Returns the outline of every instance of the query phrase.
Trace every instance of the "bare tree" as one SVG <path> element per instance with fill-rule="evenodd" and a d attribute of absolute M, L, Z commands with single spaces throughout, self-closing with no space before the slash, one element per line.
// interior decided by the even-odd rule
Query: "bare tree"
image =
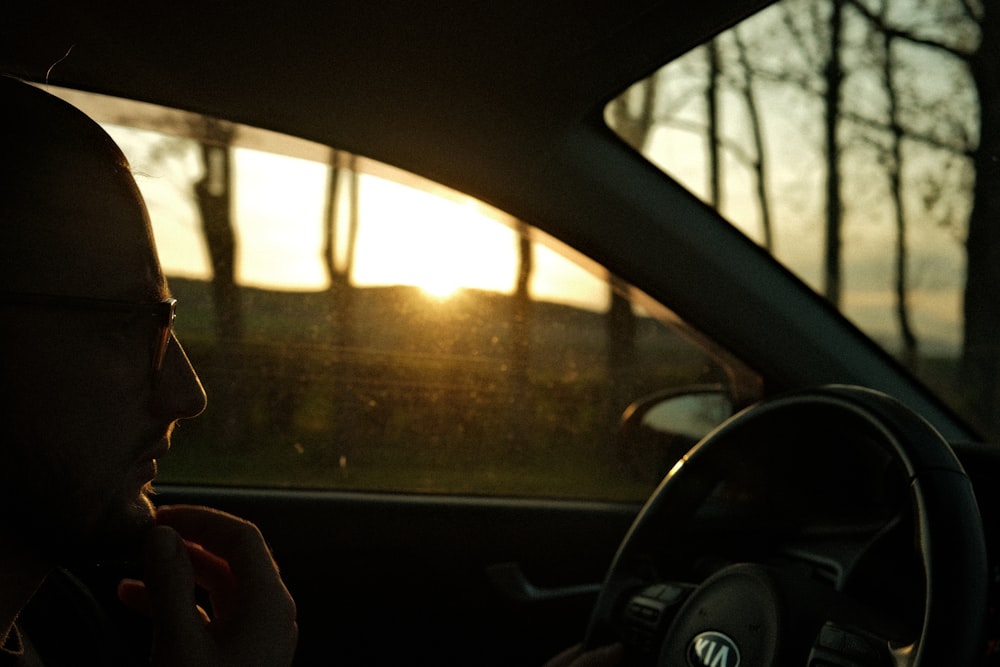
<path fill-rule="evenodd" d="M 908 293 L 908 282 L 907 278 L 908 258 L 902 178 L 902 167 L 903 163 L 902 146 L 904 134 L 899 118 L 900 114 L 898 97 L 894 83 L 892 37 L 884 34 L 882 38 L 883 60 L 883 77 L 887 96 L 890 137 L 886 166 L 893 211 L 896 242 L 895 265 L 895 285 L 896 313 L 903 345 L 903 362 L 911 368 L 915 368 L 917 363 L 917 339 L 911 324 L 907 305 Z"/>
<path fill-rule="evenodd" d="M 707 81 L 705 91 L 706 117 L 706 143 L 708 186 L 708 202 L 717 209 L 721 208 L 722 200 L 722 184 L 721 139 L 720 80 L 722 75 L 718 40 L 712 40 L 706 44 L 704 48 L 707 59 Z"/>
<path fill-rule="evenodd" d="M 328 279 L 327 319 L 330 324 L 332 349 L 331 363 L 339 364 L 330 374 L 330 385 L 327 393 L 333 423 L 331 441 L 337 445 L 338 449 L 328 449 L 323 453 L 329 463 L 350 452 L 357 423 L 358 406 L 352 392 L 354 366 L 343 353 L 354 345 L 355 291 L 351 283 L 360 217 L 359 202 L 359 176 L 357 172 L 357 158 L 353 155 L 331 148 L 329 162 L 330 169 L 326 191 L 325 222 L 323 229 L 323 260 Z M 341 228 L 345 223 L 347 227 L 344 237 L 345 246 L 341 252 L 339 243 L 342 239 Z"/>
<path fill-rule="evenodd" d="M 352 344 L 353 291 L 351 284 L 360 218 L 359 201 L 359 179 L 356 156 L 332 149 L 325 212 L 323 259 L 328 278 L 330 298 L 328 315 L 333 326 L 335 346 L 344 347 Z M 341 228 L 346 223 L 347 227 L 345 238 L 345 247 L 341 253 L 338 243 L 341 239 Z M 342 214 L 345 207 L 347 212 L 346 221 Z M 346 204 L 342 201 L 346 187 Z"/>
<path fill-rule="evenodd" d="M 937 25 L 951 25 L 950 39 L 943 39 L 940 34 L 890 25 L 883 14 L 875 14 L 862 0 L 850 0 L 853 7 L 889 39 L 945 55 L 967 65 L 978 95 L 978 143 L 959 128 L 949 128 L 940 107 L 923 110 L 939 121 L 931 131 L 923 132 L 900 131 L 909 139 L 963 156 L 971 156 L 975 178 L 965 243 L 967 261 L 963 311 L 964 328 L 959 376 L 966 402 L 982 428 L 991 433 L 1000 433 L 1000 348 L 996 342 L 1000 324 L 1000 302 L 994 297 L 1000 282 L 1000 266 L 994 259 L 1000 251 L 1000 77 L 1000 13 L 992 3 L 973 0 L 929 0 L 921 6 Z M 978 32 L 977 39 L 969 37 L 971 32 Z"/>
<path fill-rule="evenodd" d="M 825 91 L 824 141 L 827 160 L 826 199 L 826 238 L 824 260 L 824 293 L 829 301 L 839 307 L 841 303 L 842 223 L 843 214 L 841 196 L 840 159 L 840 146 L 838 140 L 838 129 L 841 111 L 841 89 L 843 74 L 841 59 L 841 50 L 843 23 L 843 0 L 830 0 L 828 59 L 824 69 Z"/>
<path fill-rule="evenodd" d="M 509 369 L 509 385 L 511 393 L 510 410 L 509 452 L 516 459 L 522 457 L 528 449 L 527 439 L 531 431 L 530 415 L 533 404 L 528 370 L 530 366 L 531 338 L 534 311 L 530 288 L 531 279 L 534 271 L 534 258 L 532 244 L 527 225 L 519 220 L 515 227 L 518 243 L 518 262 L 514 292 L 510 305 L 511 339 Z"/>
<path fill-rule="evenodd" d="M 826 166 L 821 199 L 825 207 L 819 214 L 824 232 L 821 290 L 838 307 L 843 300 L 844 226 L 847 214 L 856 215 L 865 197 L 879 196 L 882 219 L 864 212 L 863 220 L 891 222 L 893 233 L 893 254 L 890 266 L 894 310 L 905 362 L 915 366 L 919 349 L 911 311 L 911 251 L 907 238 L 948 224 L 964 240 L 967 265 L 964 299 L 964 332 L 960 373 L 967 398 L 985 429 L 1000 433 L 1000 390 L 994 378 L 1000 375 L 1000 300 L 994 297 L 1000 283 L 1000 265 L 994 261 L 1000 246 L 1000 9 L 987 0 L 793 0 L 775 8 L 767 22 L 731 33 L 734 47 L 720 38 L 696 56 L 664 82 L 664 97 L 676 94 L 677 98 L 655 100 L 650 92 L 658 80 L 652 77 L 610 106 L 610 121 L 630 144 L 643 148 L 653 125 L 669 125 L 710 137 L 702 165 L 709 200 L 721 207 L 730 175 L 721 173 L 722 156 L 744 162 L 756 175 L 756 197 L 760 202 L 765 247 L 772 244 L 766 164 L 771 149 L 762 134 L 766 114 L 776 112 L 773 106 L 756 107 L 753 91 L 759 85 L 782 90 L 795 99 L 813 99 L 821 113 L 817 123 L 810 107 L 797 112 L 807 134 L 820 130 L 805 147 L 814 147 Z M 719 104 L 727 90 L 742 96 L 746 119 L 743 136 L 725 136 L 720 127 Z M 704 102 L 697 118 L 688 113 L 671 118 L 669 107 L 691 103 L 678 86 L 698 80 Z M 930 60 L 954 68 L 954 79 L 925 80 Z M 965 97 L 967 80 L 973 80 L 979 99 Z M 784 39 L 780 55 L 767 40 Z M 880 80 L 881 92 L 869 88 Z M 927 168 L 932 161 L 946 167 Z"/>
<path fill-rule="evenodd" d="M 876 160 L 886 175 L 887 199 L 894 230 L 893 289 L 895 300 L 895 313 L 902 345 L 901 359 L 910 369 L 916 369 L 918 361 L 918 341 L 910 320 L 909 303 L 909 256 L 907 238 L 908 224 L 904 191 L 904 144 L 908 139 L 903 123 L 903 77 L 897 70 L 901 69 L 894 45 L 898 37 L 877 28 L 886 24 L 889 2 L 881 0 L 877 13 L 878 21 L 865 24 L 868 34 L 864 42 L 868 58 L 861 60 L 879 77 L 884 107 L 884 119 L 864 116 L 858 113 L 846 114 L 850 123 L 862 127 L 862 143 L 874 148 Z"/>
<path fill-rule="evenodd" d="M 992 1 L 988 0 L 975 7 L 973 0 L 963 0 L 962 5 L 969 15 L 977 19 L 981 29 L 979 47 L 969 60 L 980 103 L 979 143 L 974 154 L 976 182 L 966 243 L 967 271 L 964 305 L 965 323 L 961 369 L 961 376 L 971 406 L 985 429 L 994 434 L 1000 433 L 1000 346 L 997 341 L 1000 328 L 1000 300 L 995 296 L 1000 284 L 1000 264 L 995 260 L 1000 252 L 1000 11 Z"/>
<path fill-rule="evenodd" d="M 755 176 L 755 187 L 761 218 L 762 244 L 768 251 L 773 253 L 774 249 L 773 227 L 771 217 L 770 198 L 767 191 L 768 163 L 763 131 L 763 122 L 756 98 L 756 74 L 749 58 L 747 47 L 737 27 L 733 32 L 739 67 L 738 83 L 736 85 L 742 95 L 749 121 L 753 147 L 753 151 L 748 160 Z"/>
<path fill-rule="evenodd" d="M 198 134 L 204 174 L 193 186 L 212 268 L 212 287 L 218 335 L 223 340 L 240 340 L 242 336 L 242 313 L 240 296 L 235 277 L 236 241 L 232 213 L 231 155 L 230 148 L 236 129 L 229 123 L 202 116 Z"/>

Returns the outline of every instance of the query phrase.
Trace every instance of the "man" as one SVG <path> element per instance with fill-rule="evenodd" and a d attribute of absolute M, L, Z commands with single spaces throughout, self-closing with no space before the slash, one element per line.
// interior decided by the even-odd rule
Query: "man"
<path fill-rule="evenodd" d="M 74 644 L 81 636 L 100 645 L 101 625 L 78 617 L 101 610 L 70 582 L 70 594 L 82 599 L 67 612 L 61 598 L 57 629 L 43 626 L 52 616 L 26 613 L 49 642 L 64 644 L 51 653 L 18 629 L 18 618 L 42 583 L 59 565 L 123 557 L 143 544 L 144 581 L 124 580 L 117 589 L 121 602 L 151 617 L 154 628 L 151 664 L 174 667 L 289 664 L 298 638 L 294 604 L 256 527 L 236 517 L 199 506 L 154 508 L 149 498 L 158 458 L 166 454 L 175 422 L 199 415 L 207 401 L 199 379 L 172 331 L 173 305 L 159 264 L 144 203 L 121 151 L 100 127 L 74 107 L 28 84 L 0 75 L 0 99 L 7 119 L 0 131 L 0 254 L 0 382 L 4 382 L 3 438 L 0 442 L 0 665 L 40 665 L 53 653 L 70 664 L 120 661 L 114 647 L 81 647 Z M 552 659 L 548 667 L 598 667 L 619 663 L 622 648 L 615 646 L 584 653 L 577 646 Z M 195 582 L 211 594 L 212 617 L 196 604 Z"/>
<path fill-rule="evenodd" d="M 18 628 L 18 618 L 44 580 L 59 566 L 125 554 L 143 547 L 144 581 L 124 580 L 118 590 L 122 603 L 151 615 L 154 628 L 153 665 L 279 665 L 291 662 L 296 642 L 295 608 L 256 526 L 235 517 L 198 506 L 155 509 L 148 498 L 158 459 L 169 450 L 171 431 L 178 420 L 199 415 L 206 399 L 197 375 L 172 332 L 172 302 L 156 254 L 146 210 L 124 156 L 106 133 L 85 115 L 57 98 L 9 77 L 0 77 L 0 97 L 5 119 L 0 135 L 0 380 L 3 384 L 3 435 L 0 444 L 0 664 L 42 664 L 46 651 Z M 195 581 L 212 594 L 211 618 L 195 602 Z M 94 662 L 85 654 L 79 654 L 81 664 Z"/>

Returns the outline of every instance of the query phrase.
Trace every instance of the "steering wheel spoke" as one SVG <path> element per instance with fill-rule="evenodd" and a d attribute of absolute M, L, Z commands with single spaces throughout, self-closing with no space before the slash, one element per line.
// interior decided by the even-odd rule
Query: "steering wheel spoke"
<path fill-rule="evenodd" d="M 912 664 L 915 648 L 915 644 L 897 642 L 886 637 L 857 628 L 829 621 L 822 626 L 810 651 L 807 664 L 811 666 L 850 667 L 883 667 L 891 665 L 899 667 Z"/>
<path fill-rule="evenodd" d="M 653 658 L 674 618 L 686 599 L 697 588 L 694 584 L 670 582 L 662 582 L 648 585 L 627 596 L 621 615 L 619 634 L 629 653 L 648 658 Z"/>

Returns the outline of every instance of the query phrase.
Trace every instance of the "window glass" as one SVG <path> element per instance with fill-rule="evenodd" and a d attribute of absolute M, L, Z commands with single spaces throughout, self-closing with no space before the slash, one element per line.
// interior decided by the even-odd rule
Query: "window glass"
<path fill-rule="evenodd" d="M 474 199 L 387 166 L 337 150 L 189 114 L 67 92 L 62 93 L 102 121 L 127 154 L 149 206 L 159 252 L 178 306 L 177 333 L 206 386 L 210 405 L 202 417 L 179 425 L 171 453 L 161 464 L 161 481 L 191 484 L 625 500 L 642 500 L 682 450 L 659 442 L 625 443 L 618 435 L 621 415 L 636 399 L 659 392 L 709 388 L 736 401 L 757 396 L 757 378 L 692 331 L 668 311 L 536 229 Z M 691 409 L 677 432 L 689 438 Z"/>
<path fill-rule="evenodd" d="M 1000 438 L 1000 404 L 997 400 L 1000 316 L 995 297 L 999 202 L 994 195 L 996 143 L 981 146 L 980 137 L 1000 137 L 1000 90 L 989 74 L 996 58 L 997 18 L 983 3 L 942 0 L 921 3 L 908 0 L 782 0 L 635 84 L 606 107 L 606 121 L 620 136 L 778 258 L 985 433 Z"/>

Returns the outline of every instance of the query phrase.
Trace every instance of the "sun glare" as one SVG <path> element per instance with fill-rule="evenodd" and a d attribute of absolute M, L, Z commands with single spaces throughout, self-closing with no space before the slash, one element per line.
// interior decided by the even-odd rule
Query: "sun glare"
<path fill-rule="evenodd" d="M 413 272 L 411 283 L 426 295 L 438 301 L 444 301 L 450 298 L 460 289 L 467 286 L 468 278 L 462 271 L 456 271 L 455 265 L 445 262 L 428 262 L 421 270 Z"/>
<path fill-rule="evenodd" d="M 419 285 L 419 289 L 429 296 L 437 300 L 446 300 L 454 295 L 461 286 L 452 281 L 443 280 L 439 281 L 430 279 Z"/>
<path fill-rule="evenodd" d="M 505 292 L 511 290 L 516 266 L 516 235 L 511 229 L 468 207 L 429 193 L 374 178 L 363 179 L 362 194 L 366 195 L 353 266 L 353 278 L 357 285 L 414 285 L 433 298 L 446 299 L 463 287 Z"/>

